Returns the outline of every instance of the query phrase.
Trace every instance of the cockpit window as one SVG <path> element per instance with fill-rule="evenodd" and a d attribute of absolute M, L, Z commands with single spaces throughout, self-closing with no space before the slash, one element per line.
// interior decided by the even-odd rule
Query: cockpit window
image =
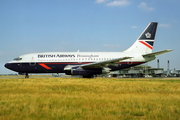
<path fill-rule="evenodd" d="M 12 60 L 19 61 L 23 59 L 19 57 L 18 57 Z"/>

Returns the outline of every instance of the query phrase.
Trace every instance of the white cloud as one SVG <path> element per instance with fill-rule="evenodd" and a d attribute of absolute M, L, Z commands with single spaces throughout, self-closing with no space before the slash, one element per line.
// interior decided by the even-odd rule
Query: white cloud
<path fill-rule="evenodd" d="M 107 3 L 106 6 L 125 6 L 130 4 L 131 3 L 127 0 L 114 0 L 114 1 Z"/>
<path fill-rule="evenodd" d="M 138 26 L 133 26 L 130 28 L 136 29 L 137 27 Z"/>
<path fill-rule="evenodd" d="M 159 27 L 165 27 L 163 28 L 171 27 L 171 25 L 167 24 L 159 24 Z"/>
<path fill-rule="evenodd" d="M 99 4 L 105 2 L 107 0 L 97 0 L 94 2 Z"/>
<path fill-rule="evenodd" d="M 152 7 L 148 7 L 147 3 L 143 2 L 141 2 L 141 3 L 138 7 L 144 10 L 149 11 L 153 11 L 155 9 Z"/>

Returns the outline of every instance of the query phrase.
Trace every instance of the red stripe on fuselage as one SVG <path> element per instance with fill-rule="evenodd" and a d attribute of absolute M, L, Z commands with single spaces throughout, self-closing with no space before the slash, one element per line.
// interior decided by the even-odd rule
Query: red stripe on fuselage
<path fill-rule="evenodd" d="M 46 65 L 42 63 L 40 63 L 38 64 L 47 69 L 52 69 Z"/>
<path fill-rule="evenodd" d="M 152 49 L 153 47 L 148 44 L 147 43 L 143 41 L 138 41 L 143 44 L 149 48 Z"/>

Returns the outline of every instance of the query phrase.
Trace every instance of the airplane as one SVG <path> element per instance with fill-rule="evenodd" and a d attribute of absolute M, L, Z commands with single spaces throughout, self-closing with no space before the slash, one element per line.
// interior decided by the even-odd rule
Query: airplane
<path fill-rule="evenodd" d="M 142 33 L 138 38 L 133 45 L 126 50 L 122 52 L 78 52 L 80 51 L 74 52 L 52 52 L 34 53 L 22 55 L 5 64 L 6 68 L 14 71 L 19 73 L 20 74 L 25 74 L 25 78 L 29 78 L 29 73 L 64 73 L 67 75 L 80 75 L 85 78 L 90 78 L 94 76 L 95 75 L 102 74 L 106 74 L 112 71 L 128 68 L 148 62 L 153 60 L 157 57 L 156 56 L 173 50 L 169 49 L 157 52 L 152 52 L 154 42 L 158 23 L 156 22 L 150 22 L 143 32 Z"/>

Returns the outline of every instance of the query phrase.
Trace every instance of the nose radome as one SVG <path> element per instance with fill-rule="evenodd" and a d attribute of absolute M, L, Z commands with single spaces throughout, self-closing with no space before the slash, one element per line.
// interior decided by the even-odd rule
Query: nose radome
<path fill-rule="evenodd" d="M 4 66 L 7 68 L 8 68 L 8 64 L 7 62 Z"/>
<path fill-rule="evenodd" d="M 9 69 L 11 69 L 11 64 L 10 63 L 6 63 L 4 66 Z"/>
<path fill-rule="evenodd" d="M 18 72 L 19 69 L 18 68 L 17 64 L 11 63 L 7 63 L 3 66 L 10 70 L 17 72 Z"/>

